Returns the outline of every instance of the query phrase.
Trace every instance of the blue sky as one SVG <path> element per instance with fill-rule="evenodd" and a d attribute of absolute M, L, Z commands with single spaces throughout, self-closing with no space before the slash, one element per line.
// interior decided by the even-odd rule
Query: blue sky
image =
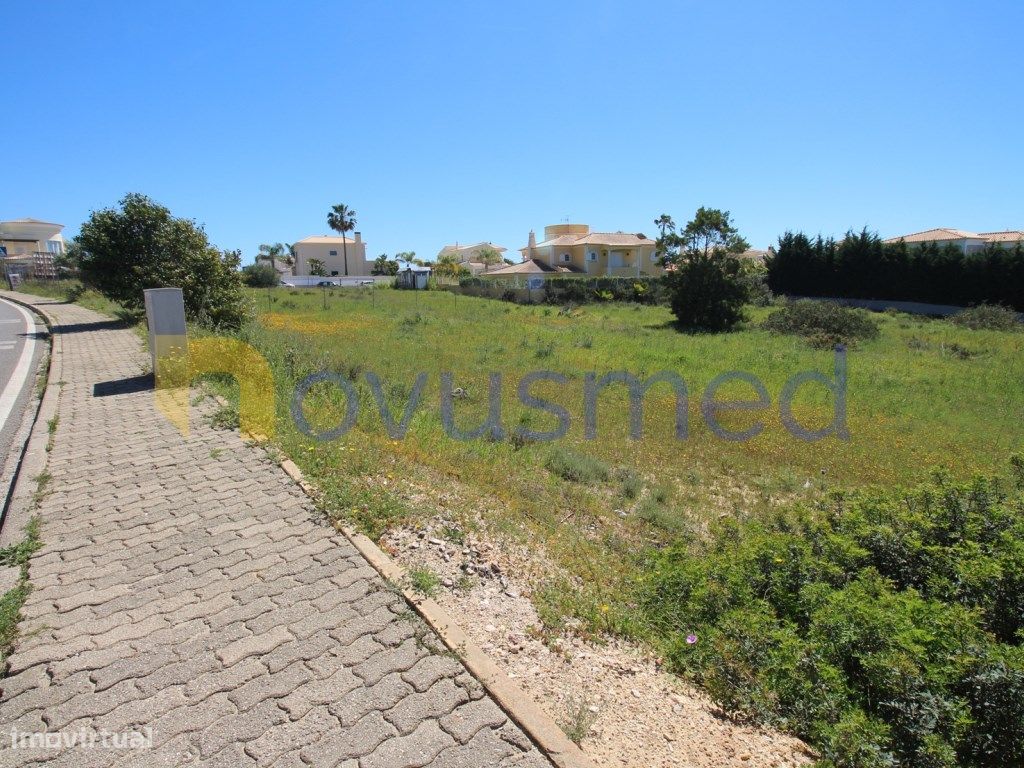
<path fill-rule="evenodd" d="M 72 235 L 91 210 L 112 205 L 127 192 L 140 191 L 205 225 L 213 243 L 253 256 L 260 242 L 289 241 L 326 231 L 325 212 L 336 201 L 355 207 L 370 257 L 409 249 L 431 258 L 445 242 L 491 240 L 514 250 L 525 244 L 528 231 L 567 219 L 605 230 L 653 233 L 652 219 L 664 211 L 683 223 L 699 204 L 728 209 L 754 247 L 765 247 L 787 228 L 830 234 L 867 225 L 887 236 L 943 225 L 980 230 L 1024 227 L 1023 68 L 1019 52 L 1024 9 L 1020 2 L 648 2 L 526 3 L 13 2 L 0 0 L 4 28 L 32 32 L 5 35 L 2 64 L 5 117 L 0 123 L 4 159 L 0 219 L 28 216 L 61 222 Z"/>

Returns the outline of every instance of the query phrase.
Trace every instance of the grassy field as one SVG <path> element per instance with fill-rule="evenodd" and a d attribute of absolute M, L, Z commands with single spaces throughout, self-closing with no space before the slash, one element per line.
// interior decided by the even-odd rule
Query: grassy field
<path fill-rule="evenodd" d="M 278 444 L 326 489 L 326 505 L 374 534 L 423 511 L 415 501 L 428 499 L 467 521 L 480 511 L 488 524 L 526 540 L 539 536 L 551 558 L 580 580 L 573 594 L 560 589 L 551 615 L 566 611 L 595 616 L 595 607 L 614 597 L 635 553 L 682 535 L 700 535 L 709 520 L 725 515 L 753 517 L 781 502 L 814 498 L 830 489 L 917 481 L 938 464 L 960 476 L 1003 468 L 1008 455 L 1022 446 L 1024 334 L 961 330 L 947 321 L 881 314 L 882 336 L 848 351 L 848 442 L 831 437 L 812 443 L 794 439 L 780 421 L 778 402 L 785 380 L 805 369 L 832 375 L 833 353 L 755 327 L 768 310 L 752 309 L 748 328 L 728 335 L 686 336 L 673 329 L 666 308 L 597 303 L 571 309 L 518 305 L 439 292 L 280 290 L 251 292 L 258 318 L 239 333 L 269 359 L 277 378 Z M 339 440 L 320 443 L 300 433 L 287 413 L 296 382 L 318 370 L 336 371 L 352 382 L 360 396 L 357 426 Z M 618 370 L 645 377 L 662 370 L 678 371 L 689 387 L 689 437 L 679 441 L 674 434 L 674 397 L 668 385 L 658 385 L 646 396 L 643 439 L 630 441 L 627 388 L 614 384 L 599 395 L 597 440 L 583 436 L 583 374 Z M 713 435 L 700 414 L 700 395 L 714 376 L 730 370 L 748 371 L 763 381 L 773 404 L 766 411 L 722 413 L 721 422 L 736 431 L 763 421 L 764 432 L 747 442 L 730 442 Z M 507 438 L 457 441 L 444 434 L 439 407 L 440 373 L 449 371 L 467 395 L 455 401 L 456 424 L 467 431 L 485 421 L 489 372 L 503 373 L 502 418 Z M 566 375 L 567 383 L 538 382 L 530 392 L 567 407 L 573 422 L 567 437 L 555 443 L 531 443 L 510 436 L 516 425 L 553 430 L 556 418 L 521 405 L 515 388 L 524 373 L 546 369 Z M 405 440 L 388 437 L 365 375 L 378 374 L 396 420 L 400 418 L 418 373 L 427 373 L 427 383 Z M 345 403 L 337 388 L 318 384 L 303 403 L 308 422 L 319 431 L 342 423 Z M 816 430 L 832 421 L 831 395 L 821 386 L 807 385 L 796 396 L 793 412 L 805 427 Z M 721 389 L 718 399 L 752 399 L 750 387 L 741 383 Z M 222 391 L 237 398 L 226 379 Z"/>
<path fill-rule="evenodd" d="M 238 333 L 271 362 L 277 390 L 278 444 L 325 488 L 331 509 L 376 535 L 398 521 L 421 514 L 414 499 L 442 487 L 457 493 L 453 514 L 483 511 L 489 523 L 522 537 L 540 535 L 555 559 L 600 591 L 613 588 L 636 547 L 702 531 L 709 519 L 724 515 L 753 517 L 781 502 L 816 498 L 829 489 L 914 482 L 940 464 L 960 476 L 1002 470 L 1008 455 L 1024 446 L 1024 333 L 964 330 L 949 322 L 896 314 L 878 314 L 882 335 L 848 351 L 848 442 L 832 437 L 814 443 L 795 439 L 780 422 L 779 397 L 785 382 L 797 372 L 812 370 L 831 376 L 834 353 L 756 327 L 770 310 L 750 308 L 751 322 L 739 333 L 689 336 L 675 331 L 666 308 L 612 303 L 567 308 L 519 305 L 446 293 L 278 288 L 250 291 L 255 319 Z M 321 369 L 342 373 L 358 390 L 360 406 L 356 427 L 339 440 L 319 443 L 298 431 L 288 410 L 298 380 Z M 624 385 L 611 385 L 598 395 L 597 440 L 583 439 L 584 373 L 627 371 L 643 378 L 667 369 L 678 373 L 689 387 L 689 435 L 684 441 L 675 438 L 675 397 L 667 384 L 656 385 L 645 398 L 643 439 L 629 439 L 629 397 Z M 764 431 L 749 441 L 733 442 L 714 436 L 701 415 L 700 396 L 713 377 L 732 370 L 748 372 L 763 381 L 772 405 L 764 411 L 720 413 L 719 422 L 737 431 L 762 422 Z M 488 412 L 488 374 L 503 374 L 501 419 L 507 437 L 459 441 L 448 437 L 440 420 L 440 373 L 451 372 L 466 396 L 455 400 L 455 423 L 465 431 L 482 424 Z M 530 393 L 565 406 L 571 417 L 570 432 L 558 442 L 527 442 L 512 436 L 518 424 L 537 431 L 554 429 L 556 418 L 521 404 L 515 390 L 523 374 L 540 369 L 564 374 L 567 383 L 536 382 Z M 389 438 L 365 375 L 369 372 L 379 375 L 392 413 L 400 419 L 418 373 L 428 375 L 422 397 L 403 441 Z M 303 403 L 308 422 L 319 431 L 341 423 L 346 407 L 336 387 L 315 386 Z M 834 416 L 831 393 L 814 384 L 802 387 L 794 401 L 794 414 L 809 430 L 826 426 Z M 119 307 L 100 296 L 65 283 L 26 283 L 25 291 L 64 299 L 69 293 L 81 304 L 115 316 Z M 736 382 L 719 391 L 719 400 L 753 398 L 751 387 Z M 237 389 L 226 376 L 215 384 L 237 403 Z"/>

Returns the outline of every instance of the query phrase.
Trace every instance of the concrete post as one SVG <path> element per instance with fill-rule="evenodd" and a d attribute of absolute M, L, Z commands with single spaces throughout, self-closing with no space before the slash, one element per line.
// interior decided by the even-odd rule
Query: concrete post
<path fill-rule="evenodd" d="M 184 307 L 182 290 L 178 288 L 160 288 L 144 290 L 150 351 L 153 369 L 155 405 L 184 435 L 188 435 L 188 387 L 190 378 Z"/>
<path fill-rule="evenodd" d="M 185 315 L 182 290 L 178 288 L 145 289 L 144 293 L 151 359 L 157 388 L 164 386 L 181 386 L 182 380 L 180 376 L 175 375 L 180 362 L 187 365 L 187 345 Z"/>

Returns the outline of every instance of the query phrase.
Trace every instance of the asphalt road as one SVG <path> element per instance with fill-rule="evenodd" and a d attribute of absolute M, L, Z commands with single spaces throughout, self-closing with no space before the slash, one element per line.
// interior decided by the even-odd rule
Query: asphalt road
<path fill-rule="evenodd" d="M 46 330 L 42 323 L 37 324 L 35 315 L 16 304 L 0 299 L 0 466 L 10 452 L 14 438 L 19 429 L 26 409 L 31 404 L 37 366 L 46 344 L 40 337 Z"/>

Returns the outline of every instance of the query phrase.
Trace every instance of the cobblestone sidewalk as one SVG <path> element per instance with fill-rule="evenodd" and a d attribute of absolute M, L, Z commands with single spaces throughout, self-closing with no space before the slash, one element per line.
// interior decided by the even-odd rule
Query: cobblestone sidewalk
<path fill-rule="evenodd" d="M 316 522 L 308 499 L 261 450 L 246 446 L 235 432 L 217 431 L 196 417 L 187 441 L 157 413 L 143 371 L 147 361 L 135 334 L 80 306 L 32 299 L 58 320 L 63 348 L 63 384 L 49 470 L 54 476 L 40 507 L 43 547 L 30 562 L 32 589 L 0 702 L 0 766 L 43 764 L 50 766 L 337 766 L 371 768 L 551 765 L 455 658 L 445 654 L 431 632 L 343 536 Z M 83 733 L 151 734 L 152 747 L 143 749 L 86 748 L 68 743 Z M 14 749 L 18 737 L 41 732 L 60 734 L 61 746 Z"/>

